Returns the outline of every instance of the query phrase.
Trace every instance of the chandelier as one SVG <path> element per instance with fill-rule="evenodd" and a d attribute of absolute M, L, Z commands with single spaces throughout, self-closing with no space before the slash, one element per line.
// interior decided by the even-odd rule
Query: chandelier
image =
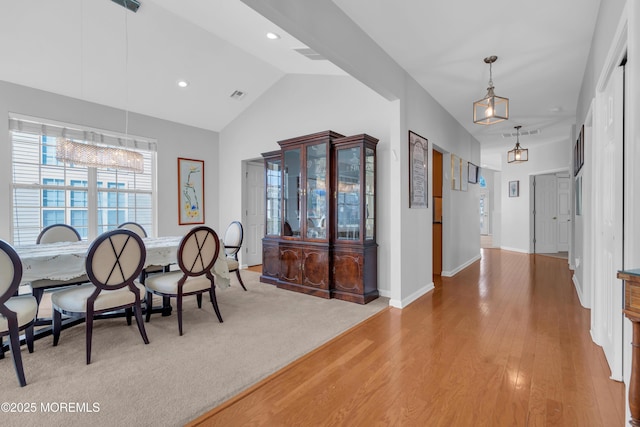
<path fill-rule="evenodd" d="M 519 163 L 528 161 L 528 149 L 521 148 L 519 141 L 519 130 L 522 126 L 515 126 L 517 133 L 517 139 L 515 147 L 511 150 L 508 151 L 508 155 L 507 159 L 508 163 Z"/>
<path fill-rule="evenodd" d="M 492 77 L 492 64 L 498 59 L 497 56 L 491 56 L 484 59 L 485 63 L 489 64 L 490 68 L 490 78 L 488 84 L 487 93 L 485 97 L 478 101 L 474 102 L 473 106 L 474 110 L 473 122 L 477 124 L 490 125 L 504 120 L 508 120 L 509 114 L 509 99 L 495 95 Z"/>
<path fill-rule="evenodd" d="M 81 142 L 77 142 L 64 138 L 57 138 L 56 145 L 56 160 L 72 165 L 101 168 L 108 168 L 143 173 L 144 169 L 144 162 L 142 153 L 119 147 L 103 146 Z"/>

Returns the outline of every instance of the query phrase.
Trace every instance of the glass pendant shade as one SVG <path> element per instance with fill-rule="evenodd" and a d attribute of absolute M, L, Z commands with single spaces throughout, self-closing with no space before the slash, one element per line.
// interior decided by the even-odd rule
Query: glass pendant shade
<path fill-rule="evenodd" d="M 521 148 L 519 141 L 519 130 L 522 126 L 516 126 L 515 128 L 517 131 L 517 141 L 515 147 L 511 150 L 508 151 L 507 159 L 508 163 L 519 163 L 528 161 L 528 149 Z"/>
<path fill-rule="evenodd" d="M 474 108 L 473 119 L 475 124 L 489 125 L 503 121 L 508 119 L 509 115 L 509 99 L 494 95 L 494 87 L 489 87 L 486 97 L 473 103 Z"/>
<path fill-rule="evenodd" d="M 101 168 L 108 168 L 143 173 L 144 169 L 144 162 L 143 155 L 138 152 L 118 147 L 104 146 L 79 142 L 75 142 L 64 138 L 58 138 L 56 144 L 56 160 L 72 165 Z"/>
<path fill-rule="evenodd" d="M 494 91 L 494 87 L 492 79 L 492 64 L 497 60 L 497 56 L 491 56 L 484 59 L 485 63 L 489 64 L 490 68 L 490 77 L 487 90 L 487 94 L 484 98 L 473 103 L 473 120 L 475 124 L 489 125 L 500 122 L 509 118 L 509 99 L 495 95 Z"/>
<path fill-rule="evenodd" d="M 508 163 L 518 163 L 528 161 L 528 149 L 521 148 L 519 144 L 515 144 L 517 145 L 512 150 L 508 151 Z"/>

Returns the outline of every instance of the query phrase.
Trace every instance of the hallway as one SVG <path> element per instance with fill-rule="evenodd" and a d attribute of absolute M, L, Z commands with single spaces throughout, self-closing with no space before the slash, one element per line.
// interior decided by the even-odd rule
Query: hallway
<path fill-rule="evenodd" d="M 565 259 L 488 249 L 482 249 L 482 259 L 452 278 L 443 278 L 433 291 L 402 310 L 390 308 L 306 356 L 200 419 L 201 425 L 284 425 L 317 426 L 321 425 L 488 426 L 624 426 L 624 385 L 609 379 L 610 372 L 601 349 L 592 342 L 589 332 L 591 313 L 580 306 Z"/>

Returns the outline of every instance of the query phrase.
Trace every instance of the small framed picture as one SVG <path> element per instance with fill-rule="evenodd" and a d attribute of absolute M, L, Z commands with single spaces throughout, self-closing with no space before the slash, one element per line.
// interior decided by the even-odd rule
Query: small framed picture
<path fill-rule="evenodd" d="M 510 181 L 509 184 L 509 197 L 519 197 L 519 181 Z"/>

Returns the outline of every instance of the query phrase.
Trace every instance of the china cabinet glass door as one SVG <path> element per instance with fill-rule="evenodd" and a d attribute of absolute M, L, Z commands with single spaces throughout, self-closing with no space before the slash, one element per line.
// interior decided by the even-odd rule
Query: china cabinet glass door
<path fill-rule="evenodd" d="M 327 210 L 327 143 L 313 145 L 306 147 L 306 238 L 327 240 L 327 222 L 326 218 Z"/>
<path fill-rule="evenodd" d="M 366 204 L 365 207 L 365 228 L 366 230 L 365 239 L 369 240 L 375 238 L 375 211 L 376 213 L 375 204 L 375 154 L 374 150 L 370 148 L 366 148 L 365 151 L 365 199 Z"/>
<path fill-rule="evenodd" d="M 300 222 L 301 196 L 301 152 L 300 148 L 286 150 L 283 154 L 284 160 L 283 191 L 283 212 L 284 210 L 283 236 L 300 236 L 301 231 Z"/>
<path fill-rule="evenodd" d="M 338 173 L 336 199 L 337 217 L 337 230 L 336 237 L 340 240 L 360 240 L 361 214 L 360 187 L 360 170 L 361 146 L 337 150 L 337 161 Z"/>
<path fill-rule="evenodd" d="M 278 160 L 268 160 L 266 163 L 266 234 L 274 236 L 280 235 L 281 231 L 281 205 L 282 187 L 281 182 L 282 178 L 281 173 L 281 162 L 279 158 Z"/>

